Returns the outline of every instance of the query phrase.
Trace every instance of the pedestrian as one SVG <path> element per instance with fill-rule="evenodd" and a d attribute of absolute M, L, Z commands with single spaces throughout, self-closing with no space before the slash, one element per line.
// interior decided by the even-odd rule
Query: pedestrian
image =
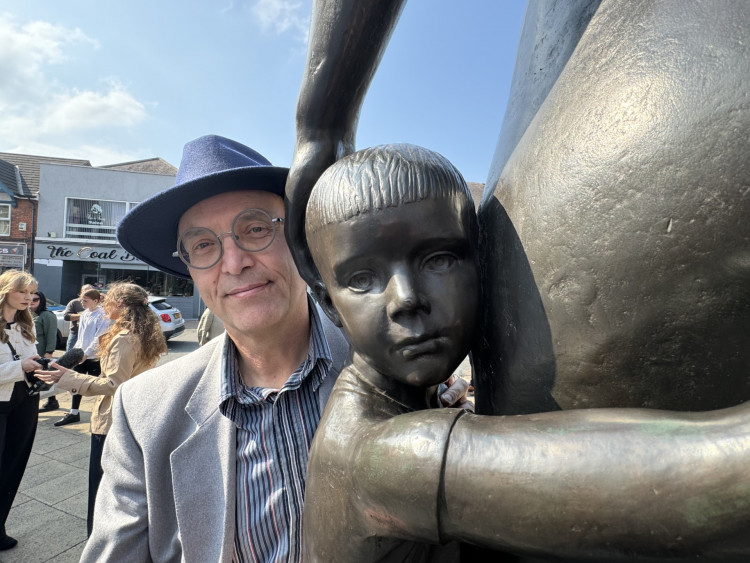
<path fill-rule="evenodd" d="M 110 322 L 101 305 L 102 296 L 97 289 L 88 289 L 81 294 L 80 301 L 84 309 L 79 318 L 79 326 L 78 335 L 74 347 L 84 350 L 83 362 L 74 368 L 80 373 L 97 376 L 102 372 L 99 359 L 99 337 L 108 331 Z M 62 418 L 53 424 L 58 427 L 79 422 L 80 418 L 79 409 L 81 398 L 80 393 L 74 392 L 71 410 Z"/>
<path fill-rule="evenodd" d="M 160 355 L 166 353 L 166 344 L 162 336 L 159 320 L 148 306 L 148 295 L 144 289 L 134 284 L 119 283 L 111 286 L 104 300 L 103 309 L 112 323 L 107 332 L 99 338 L 102 351 L 100 376 L 88 375 L 64 368 L 36 373 L 38 377 L 48 383 L 54 383 L 60 388 L 86 396 L 98 396 L 91 418 L 91 448 L 90 452 L 87 533 L 91 533 L 94 520 L 94 506 L 98 488 L 102 476 L 101 457 L 107 433 L 111 425 L 112 398 L 119 385 L 154 366 Z M 53 363 L 52 367 L 60 367 Z"/>
<path fill-rule="evenodd" d="M 37 351 L 40 356 L 46 358 L 52 358 L 57 344 L 57 319 L 55 315 L 47 309 L 47 302 L 45 294 L 41 291 L 37 290 L 32 297 L 31 307 L 36 333 Z"/>
<path fill-rule="evenodd" d="M 6 521 L 29 459 L 37 427 L 39 395 L 30 395 L 26 375 L 41 367 L 35 359 L 40 358 L 35 344 L 34 323 L 30 310 L 33 294 L 37 289 L 37 282 L 30 274 L 16 270 L 8 270 L 0 274 L 0 308 L 3 316 L 4 328 L 0 334 L 0 551 L 9 549 L 17 545 L 17 540 L 6 534 Z"/>
<path fill-rule="evenodd" d="M 82 286 L 78 296 L 68 302 L 63 314 L 64 320 L 70 322 L 69 329 L 69 333 L 66 344 L 66 352 L 73 348 L 77 339 L 80 321 L 80 314 L 85 310 L 80 300 L 80 295 L 86 291 L 95 288 L 90 284 L 86 284 Z M 59 402 L 55 396 L 50 396 L 40 408 L 40 412 L 48 412 L 59 408 Z M 71 402 L 71 408 L 78 412 L 82 396 L 73 394 Z"/>
<path fill-rule="evenodd" d="M 214 338 L 220 335 L 224 332 L 224 327 L 223 323 L 210 309 L 206 308 L 200 318 L 197 329 L 197 336 L 199 345 L 202 346 Z"/>

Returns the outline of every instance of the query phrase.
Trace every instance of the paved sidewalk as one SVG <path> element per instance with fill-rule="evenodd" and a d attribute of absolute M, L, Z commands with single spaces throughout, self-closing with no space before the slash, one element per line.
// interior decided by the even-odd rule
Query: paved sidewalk
<path fill-rule="evenodd" d="M 15 548 L 0 553 L 0 563 L 29 563 L 40 562 L 71 563 L 79 561 L 86 539 L 86 525 L 88 478 L 88 464 L 90 445 L 89 421 L 91 408 L 95 401 L 96 397 L 84 397 L 81 404 L 81 419 L 79 423 L 55 428 L 53 423 L 61 418 L 70 406 L 70 393 L 62 393 L 57 396 L 61 406 L 60 410 L 40 414 L 35 441 L 30 459 L 6 526 L 7 533 L 19 541 Z"/>
<path fill-rule="evenodd" d="M 77 563 L 85 546 L 88 488 L 88 467 L 90 448 L 90 413 L 97 397 L 83 397 L 80 409 L 81 418 L 80 423 L 57 427 L 52 424 L 66 414 L 70 406 L 71 394 L 59 391 L 60 410 L 40 414 L 32 453 L 6 525 L 7 534 L 19 541 L 14 549 L 0 552 L 0 563 Z M 169 342 L 169 355 L 160 360 L 160 364 L 197 348 L 196 331 L 197 321 L 188 320 L 185 332 Z M 59 349 L 54 356 L 62 355 Z M 46 399 L 44 393 L 40 404 Z"/>

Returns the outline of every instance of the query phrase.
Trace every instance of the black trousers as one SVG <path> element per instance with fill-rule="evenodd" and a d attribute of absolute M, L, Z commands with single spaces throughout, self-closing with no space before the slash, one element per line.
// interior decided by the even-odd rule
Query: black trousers
<path fill-rule="evenodd" d="M 89 471 L 88 505 L 87 522 L 87 535 L 90 536 L 93 526 L 95 501 L 98 489 L 103 473 L 101 465 L 101 461 L 104 444 L 106 438 L 106 434 L 91 434 L 91 441 Z"/>
<path fill-rule="evenodd" d="M 5 532 L 6 521 L 24 473 L 33 445 L 37 426 L 39 403 L 39 395 L 28 396 L 28 386 L 23 382 L 16 382 L 13 391 L 10 401 L 0 402 L 0 522 L 2 526 L 0 531 Z"/>
<path fill-rule="evenodd" d="M 88 359 L 72 369 L 77 372 L 94 376 L 99 376 L 101 372 L 100 360 L 96 359 Z M 72 395 L 71 409 L 78 409 L 82 400 L 82 396 L 78 394 Z"/>

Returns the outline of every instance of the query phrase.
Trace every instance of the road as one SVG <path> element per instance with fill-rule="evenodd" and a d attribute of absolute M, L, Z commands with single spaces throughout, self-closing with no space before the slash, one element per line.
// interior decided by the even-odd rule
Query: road
<path fill-rule="evenodd" d="M 198 348 L 197 339 L 197 320 L 186 320 L 186 328 L 184 332 L 168 341 L 168 354 L 160 359 L 156 365 L 161 365 L 193 351 Z"/>

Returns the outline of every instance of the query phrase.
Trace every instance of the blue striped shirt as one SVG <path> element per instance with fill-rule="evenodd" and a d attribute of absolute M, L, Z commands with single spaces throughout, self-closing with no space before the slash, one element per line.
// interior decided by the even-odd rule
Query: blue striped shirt
<path fill-rule="evenodd" d="M 242 562 L 297 562 L 302 560 L 302 513 L 309 448 L 321 415 L 317 391 L 332 365 L 332 357 L 315 307 L 310 303 L 311 334 L 308 356 L 291 376 L 280 390 L 245 386 L 239 375 L 235 346 L 228 338 L 224 354 L 220 411 L 237 426 L 237 486 L 235 536 L 235 560 Z"/>

